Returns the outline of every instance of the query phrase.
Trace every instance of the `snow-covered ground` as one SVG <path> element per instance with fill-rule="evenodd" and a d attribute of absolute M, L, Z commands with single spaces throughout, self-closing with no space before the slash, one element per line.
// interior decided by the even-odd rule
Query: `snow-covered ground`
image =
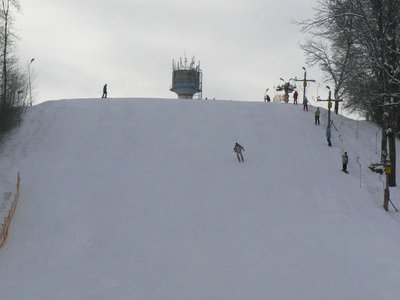
<path fill-rule="evenodd" d="M 321 126 L 314 125 L 314 109 L 304 113 L 301 105 L 220 101 L 141 99 L 79 99 L 48 102 L 29 108 L 22 124 L 3 144 L 0 155 L 1 193 L 14 190 L 17 171 L 22 175 L 20 200 L 5 247 L 0 250 L 0 299 L 251 299 L 364 299 L 400 299 L 400 216 L 390 207 L 390 213 L 382 210 L 383 188 L 378 176 L 368 170 L 368 164 L 379 161 L 380 133 L 375 125 L 334 115 L 333 148 L 328 147 L 325 138 L 327 114 L 323 109 Z M 232 149 L 236 141 L 244 146 L 245 163 L 239 163 Z M 344 149 L 350 155 L 349 174 L 341 173 L 341 154 Z M 392 201 L 400 208 L 398 188 L 392 188 Z"/>

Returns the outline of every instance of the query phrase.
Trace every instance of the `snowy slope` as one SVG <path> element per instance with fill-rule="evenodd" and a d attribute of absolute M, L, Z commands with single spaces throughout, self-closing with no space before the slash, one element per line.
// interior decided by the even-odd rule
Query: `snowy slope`
<path fill-rule="evenodd" d="M 382 209 L 382 182 L 366 168 L 369 163 L 378 161 L 375 139 L 378 128 L 372 124 L 347 119 L 334 115 L 333 148 L 328 148 L 325 138 L 326 111 L 322 115 L 321 126 L 314 126 L 313 111 L 303 112 L 300 105 L 219 101 L 140 99 L 79 99 L 48 102 L 29 108 L 22 125 L 7 141 L 2 150 L 0 160 L 1 188 L 13 191 L 16 173 L 21 172 L 21 198 L 6 246 L 0 252 L 0 291 L 3 299 L 327 299 L 399 299 L 398 285 L 400 278 L 400 216 L 392 211 L 388 213 Z M 349 176 L 341 171 L 342 142 L 350 157 Z M 236 141 L 244 146 L 245 163 L 240 165 L 232 151 Z M 397 188 L 391 191 L 394 203 L 398 205 Z M 361 164 L 361 188 L 359 166 L 356 162 L 357 155 Z"/>

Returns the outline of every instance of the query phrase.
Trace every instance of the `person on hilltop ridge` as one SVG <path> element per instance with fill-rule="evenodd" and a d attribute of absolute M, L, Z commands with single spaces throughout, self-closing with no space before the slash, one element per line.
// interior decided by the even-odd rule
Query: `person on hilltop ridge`
<path fill-rule="evenodd" d="M 298 94 L 297 90 L 295 90 L 293 95 L 294 103 L 295 104 L 297 105 Z"/>
<path fill-rule="evenodd" d="M 102 98 L 107 98 L 107 85 L 106 83 L 103 87 L 103 91 Z"/>

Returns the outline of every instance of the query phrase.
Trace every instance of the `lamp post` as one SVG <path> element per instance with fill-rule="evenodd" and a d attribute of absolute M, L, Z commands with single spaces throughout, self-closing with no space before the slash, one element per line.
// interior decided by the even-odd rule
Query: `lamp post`
<path fill-rule="evenodd" d="M 264 95 L 264 102 L 266 102 L 268 94 L 267 96 L 267 94 L 269 90 L 269 88 L 267 88 Z"/>
<path fill-rule="evenodd" d="M 331 124 L 330 119 L 330 114 L 332 106 L 331 97 L 331 90 L 329 86 L 327 86 L 325 87 L 329 90 L 328 101 L 328 125 L 330 128 Z"/>
<path fill-rule="evenodd" d="M 304 71 L 304 78 L 302 79 L 296 79 L 296 78 L 293 80 L 298 81 L 303 81 L 303 103 L 305 102 L 306 94 L 307 81 L 308 82 L 315 82 L 315 80 L 311 79 L 307 79 L 307 72 L 305 67 L 302 67 L 302 68 Z"/>
<path fill-rule="evenodd" d="M 327 86 L 325 87 L 329 90 L 328 103 L 328 122 L 327 126 L 326 133 L 328 144 L 328 146 L 332 146 L 331 139 L 331 126 L 330 115 L 330 111 L 332 106 L 331 97 L 331 90 L 329 86 Z"/>
<path fill-rule="evenodd" d="M 28 80 L 29 88 L 30 102 L 30 106 L 32 106 L 32 96 L 31 81 L 31 74 L 30 67 L 32 63 L 35 59 L 33 57 L 30 61 L 29 65 L 28 66 Z"/>
<path fill-rule="evenodd" d="M 306 75 L 307 74 L 306 69 L 307 68 L 303 67 L 302 68 L 304 71 L 304 78 L 303 85 L 304 89 L 303 90 L 303 103 L 305 103 L 306 91 L 307 82 Z"/>
<path fill-rule="evenodd" d="M 287 92 L 285 88 L 286 88 L 286 83 L 284 79 L 282 78 L 279 79 L 285 83 L 282 84 L 282 88 L 284 92 L 284 102 L 286 103 L 288 102 L 288 98 L 289 98 L 287 94 Z"/>

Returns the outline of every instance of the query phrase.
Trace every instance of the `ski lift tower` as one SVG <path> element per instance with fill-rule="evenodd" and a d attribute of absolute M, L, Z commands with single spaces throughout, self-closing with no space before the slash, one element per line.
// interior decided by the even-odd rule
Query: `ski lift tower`
<path fill-rule="evenodd" d="M 202 72 L 200 68 L 200 61 L 196 65 L 194 56 L 189 65 L 186 56 L 183 63 L 182 58 L 176 63 L 173 59 L 172 66 L 172 86 L 169 91 L 175 92 L 178 96 L 179 99 L 193 99 L 194 94 L 199 94 L 199 99 L 203 98 L 202 97 Z"/>

